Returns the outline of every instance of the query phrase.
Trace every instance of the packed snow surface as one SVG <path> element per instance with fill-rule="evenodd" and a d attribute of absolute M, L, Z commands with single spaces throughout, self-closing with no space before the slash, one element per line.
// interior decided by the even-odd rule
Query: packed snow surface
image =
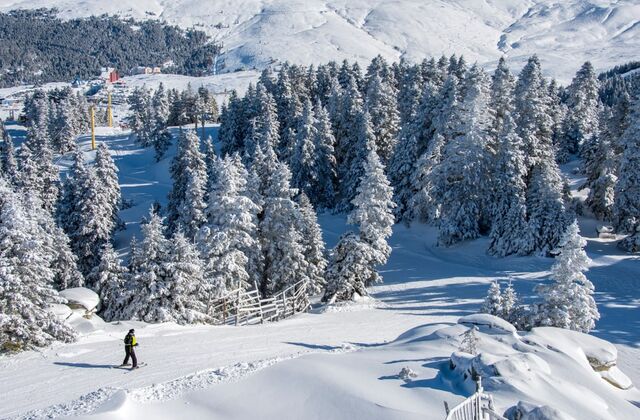
<path fill-rule="evenodd" d="M 625 419 L 640 418 L 640 392 L 630 384 L 640 384 L 640 266 L 636 257 L 618 252 L 614 240 L 598 239 L 595 220 L 581 219 L 581 228 L 589 243 L 586 250 L 593 261 L 588 277 L 594 282 L 601 315 L 592 336 L 553 328 L 538 328 L 529 333 L 516 333 L 508 323 L 487 315 L 476 315 L 490 283 L 495 280 L 505 283 L 510 279 L 520 296 L 530 297 L 534 286 L 548 277 L 552 259 L 537 257 L 488 258 L 486 238 L 450 248 L 434 247 L 437 232 L 429 227 L 396 225 L 390 243 L 394 251 L 382 272 L 386 283 L 372 288 L 372 296 L 349 305 L 322 307 L 281 322 L 245 327 L 185 326 L 131 322 L 104 323 L 97 315 L 87 319 L 73 311 L 68 322 L 82 333 L 77 342 L 0 358 L 0 418 L 36 418 L 68 416 L 85 418 L 222 419 L 330 418 L 335 419 L 443 419 L 443 400 L 454 406 L 473 392 L 469 369 L 483 370 L 486 389 L 493 395 L 500 413 L 522 401 L 530 418 Z M 124 199 L 133 205 L 120 213 L 128 228 L 115 236 L 116 248 L 125 253 L 131 235 L 139 235 L 139 222 L 156 199 L 164 205 L 171 185 L 167 169 L 174 150 L 156 164 L 153 150 L 144 150 L 129 140 L 127 131 L 100 128 L 97 140 L 108 144 L 118 168 Z M 148 365 L 135 371 L 112 368 L 124 358 L 123 337 L 132 326 L 137 331 L 139 360 Z M 327 245 L 332 248 L 346 228 L 344 215 L 321 214 L 320 220 Z M 460 352 L 463 334 L 471 328 L 477 328 L 477 356 Z M 88 163 L 93 161 L 87 135 L 80 139 Z M 24 129 L 9 124 L 9 132 L 19 141 Z M 65 157 L 57 162 L 64 172 L 72 161 Z M 217 127 L 207 127 L 207 135 L 216 135 Z"/>
<path fill-rule="evenodd" d="M 413 60 L 444 54 L 462 54 L 471 62 L 490 63 L 504 55 L 510 58 L 510 65 L 517 65 L 534 53 L 539 54 L 548 73 L 564 81 L 569 81 L 581 61 L 591 60 L 599 70 L 637 58 L 640 41 L 640 4 L 635 0 L 345 0 L 123 0 L 119 1 L 87 0 L 0 0 L 0 10 L 6 11 L 18 8 L 56 7 L 63 19 L 108 13 L 141 19 L 161 19 L 185 28 L 194 27 L 205 31 L 225 47 L 217 66 L 224 72 L 263 67 L 282 61 L 305 64 L 320 63 L 332 60 L 355 59 L 364 64 L 378 53 L 391 61 L 403 57 Z"/>

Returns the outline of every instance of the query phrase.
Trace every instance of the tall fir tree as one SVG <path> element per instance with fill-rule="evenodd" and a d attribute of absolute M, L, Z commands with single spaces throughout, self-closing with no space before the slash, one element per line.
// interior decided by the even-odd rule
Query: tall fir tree
<path fill-rule="evenodd" d="M 538 324 L 570 329 L 587 333 L 594 328 L 596 322 L 600 317 L 596 304 L 592 296 L 594 291 L 593 285 L 583 273 L 587 271 L 590 261 L 585 252 L 586 240 L 580 236 L 577 222 L 573 222 L 567 229 L 558 245 L 559 253 L 551 269 L 553 282 L 548 285 L 539 285 L 536 289 L 544 301 L 538 307 L 537 314 Z"/>
<path fill-rule="evenodd" d="M 75 331 L 49 311 L 49 305 L 64 302 L 53 288 L 55 272 L 51 268 L 55 255 L 46 250 L 46 242 L 51 240 L 34 219 L 27 214 L 33 209 L 23 208 L 23 197 L 13 191 L 4 180 L 0 178 L 0 346 L 1 352 L 10 352 L 48 345 L 57 340 L 66 342 L 73 341 L 76 335 Z"/>
<path fill-rule="evenodd" d="M 167 208 L 167 222 L 170 232 L 176 231 L 180 225 L 186 226 L 191 224 L 191 220 L 186 220 L 182 212 L 185 205 L 190 205 L 186 201 L 186 197 L 189 184 L 189 179 L 196 177 L 198 182 L 194 183 L 203 189 L 196 194 L 204 194 L 203 190 L 206 183 L 206 166 L 203 153 L 200 152 L 200 147 L 199 138 L 193 130 L 181 130 L 178 141 L 178 150 L 172 161 L 170 171 L 173 182 L 173 186 L 168 198 L 169 202 Z"/>

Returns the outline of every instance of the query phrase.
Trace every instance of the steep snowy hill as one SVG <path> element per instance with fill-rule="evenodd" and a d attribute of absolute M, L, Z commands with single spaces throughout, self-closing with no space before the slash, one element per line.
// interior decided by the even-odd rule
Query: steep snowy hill
<path fill-rule="evenodd" d="M 18 8 L 56 7 L 62 17 L 69 18 L 107 13 L 143 19 L 161 19 L 183 27 L 199 27 L 225 46 L 219 61 L 222 71 L 233 71 L 240 68 L 259 68 L 283 60 L 306 64 L 354 58 L 365 63 L 378 53 L 389 59 L 407 58 L 415 61 L 426 56 L 455 53 L 464 54 L 468 61 L 492 62 L 502 55 L 509 56 L 511 65 L 516 65 L 533 53 L 540 55 L 548 73 L 564 81 L 569 81 L 581 61 L 591 60 L 599 70 L 636 58 L 640 42 L 640 5 L 637 0 L 397 0 L 207 0 L 123 0 L 115 3 L 98 0 L 0 0 L 0 10 L 5 11 Z"/>

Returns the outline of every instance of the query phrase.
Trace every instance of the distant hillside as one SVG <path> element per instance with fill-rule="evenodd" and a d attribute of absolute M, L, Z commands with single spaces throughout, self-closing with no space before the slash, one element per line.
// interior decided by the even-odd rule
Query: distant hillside
<path fill-rule="evenodd" d="M 599 72 L 638 58 L 640 47 L 640 3 L 636 0 L 332 0 L 124 0 L 114 2 L 98 0 L 0 0 L 0 10 L 23 8 L 56 7 L 64 19 L 108 13 L 138 19 L 157 19 L 186 28 L 200 28 L 225 47 L 218 63 L 218 70 L 227 72 L 243 69 L 262 68 L 273 63 L 285 61 L 302 64 L 323 63 L 333 60 L 354 59 L 365 65 L 376 55 L 380 54 L 388 60 L 396 60 L 402 57 L 414 61 L 429 56 L 463 54 L 468 62 L 492 63 L 505 54 L 514 67 L 520 67 L 529 55 L 538 54 L 548 75 L 559 78 L 563 82 L 569 82 L 582 62 L 590 60 Z"/>
<path fill-rule="evenodd" d="M 172 72 L 189 75 L 202 75 L 210 69 L 219 47 L 211 42 L 204 32 L 192 29 L 184 30 L 159 21 L 149 20 L 138 22 L 131 19 L 125 20 L 119 17 L 102 16 L 68 20 L 60 20 L 56 10 L 39 9 L 14 11 L 0 15 L 0 87 L 8 87 L 23 83 L 37 83 L 57 81 L 69 81 L 76 77 L 87 78 L 96 75 L 101 67 L 112 66 L 125 73 L 138 66 L 159 66 L 168 61 L 173 61 Z"/>

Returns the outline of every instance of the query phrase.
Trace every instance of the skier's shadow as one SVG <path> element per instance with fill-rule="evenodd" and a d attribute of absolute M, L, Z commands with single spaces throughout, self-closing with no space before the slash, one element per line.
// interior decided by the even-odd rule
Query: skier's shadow
<path fill-rule="evenodd" d="M 70 362 L 54 362 L 55 365 L 72 367 L 81 368 L 100 368 L 109 369 L 113 367 L 113 365 L 103 364 L 78 363 Z"/>

